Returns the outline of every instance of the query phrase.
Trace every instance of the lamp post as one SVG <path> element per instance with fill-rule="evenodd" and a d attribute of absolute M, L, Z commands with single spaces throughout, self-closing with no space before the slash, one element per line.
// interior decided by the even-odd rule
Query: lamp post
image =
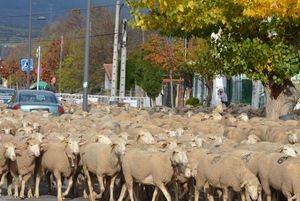
<path fill-rule="evenodd" d="M 90 38 L 90 18 L 91 4 L 91 0 L 87 0 L 87 11 L 86 28 L 85 47 L 85 57 L 84 61 L 85 61 L 84 67 L 83 92 L 83 111 L 88 111 L 88 88 L 89 66 L 89 56 Z"/>
<path fill-rule="evenodd" d="M 32 40 L 31 42 L 32 36 L 31 38 L 32 32 L 32 0 L 29 0 L 29 34 L 28 38 L 29 36 L 28 45 L 28 64 L 31 65 L 32 65 L 31 62 L 31 57 L 33 56 L 31 56 Z M 30 86 L 30 71 L 28 71 L 27 74 L 27 88 L 31 87 Z"/>

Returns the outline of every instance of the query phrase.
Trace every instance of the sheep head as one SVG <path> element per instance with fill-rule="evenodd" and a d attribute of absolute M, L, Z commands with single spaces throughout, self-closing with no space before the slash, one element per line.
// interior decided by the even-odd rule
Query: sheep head
<path fill-rule="evenodd" d="M 172 153 L 171 158 L 172 163 L 175 165 L 187 165 L 188 163 L 188 159 L 186 151 L 183 150 L 178 148 L 179 149 L 175 149 Z"/>
<path fill-rule="evenodd" d="M 203 144 L 205 143 L 205 139 L 202 138 L 202 136 L 198 135 L 194 137 L 191 143 L 192 148 L 193 147 L 196 147 L 203 148 Z"/>
<path fill-rule="evenodd" d="M 15 161 L 16 160 L 17 150 L 14 144 L 9 142 L 5 143 L 4 142 L 5 153 L 5 157 L 11 160 L 11 161 Z"/>
<path fill-rule="evenodd" d="M 255 201 L 259 199 L 258 198 L 262 190 L 261 186 L 258 180 L 254 175 L 253 178 L 244 182 L 240 187 L 245 189 L 247 194 L 250 196 L 251 200 Z"/>
<path fill-rule="evenodd" d="M 284 154 L 288 156 L 295 157 L 297 157 L 298 153 L 296 149 L 292 145 L 286 144 L 287 145 L 282 145 L 284 146 L 280 147 L 279 152 Z"/>
<path fill-rule="evenodd" d="M 40 142 L 38 140 L 32 139 L 28 139 L 26 142 L 27 147 L 30 152 L 33 156 L 38 157 L 40 156 Z"/>
<path fill-rule="evenodd" d="M 95 142 L 97 142 L 101 144 L 105 144 L 108 145 L 112 144 L 112 142 L 110 138 L 104 135 L 99 135 L 97 136 L 96 137 Z"/>
<path fill-rule="evenodd" d="M 116 155 L 120 156 L 125 154 L 126 148 L 126 144 L 125 142 L 120 140 L 121 141 L 116 142 L 112 144 L 111 145 L 112 150 Z"/>
<path fill-rule="evenodd" d="M 292 144 L 299 143 L 300 141 L 300 129 L 295 129 L 293 130 L 292 130 L 287 133 L 288 135 L 288 141 Z"/>
<path fill-rule="evenodd" d="M 241 121 L 248 122 L 249 120 L 249 118 L 247 114 L 245 113 L 240 114 L 237 118 L 237 119 Z"/>
<path fill-rule="evenodd" d="M 154 144 L 155 142 L 155 140 L 151 133 L 149 131 L 141 130 L 138 135 L 137 140 L 138 143 L 143 144 Z"/>

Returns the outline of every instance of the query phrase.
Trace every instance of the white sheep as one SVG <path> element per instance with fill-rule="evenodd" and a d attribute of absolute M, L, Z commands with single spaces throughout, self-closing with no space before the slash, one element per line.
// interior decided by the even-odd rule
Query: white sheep
<path fill-rule="evenodd" d="M 259 196 L 260 192 L 260 184 L 256 176 L 246 167 L 244 163 L 241 159 L 230 156 L 224 156 L 213 154 L 208 154 L 203 152 L 202 156 L 199 156 L 199 161 L 197 169 L 197 173 L 195 177 L 196 182 L 195 191 L 195 201 L 199 201 L 199 190 L 204 187 L 208 184 L 213 187 L 222 189 L 224 201 L 228 199 L 228 188 L 232 188 L 236 192 L 244 192 L 240 195 L 244 198 L 250 196 L 252 200 L 257 200 Z M 211 200 L 212 195 L 213 196 L 207 187 L 207 193 Z"/>
<path fill-rule="evenodd" d="M 155 190 L 153 194 L 152 200 L 155 200 L 159 189 L 162 191 L 167 201 L 171 201 L 171 196 L 167 190 L 165 185 L 171 181 L 174 174 L 174 167 L 178 167 L 182 166 L 185 167 L 188 163 L 186 152 L 182 150 L 178 150 L 163 152 L 150 152 L 144 151 L 137 149 L 130 149 L 122 158 L 122 168 L 126 183 L 122 188 L 121 194 L 118 200 L 122 201 L 125 195 L 127 187 L 130 197 L 131 201 L 134 201 L 133 190 L 133 182 L 135 181 L 144 184 L 153 185 L 155 186 Z M 190 177 L 190 169 L 185 169 L 186 176 Z"/>

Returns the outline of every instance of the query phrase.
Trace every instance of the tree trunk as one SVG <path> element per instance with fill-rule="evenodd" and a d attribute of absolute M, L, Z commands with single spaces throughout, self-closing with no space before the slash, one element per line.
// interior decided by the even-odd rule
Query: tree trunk
<path fill-rule="evenodd" d="M 280 116 L 285 115 L 292 111 L 296 104 L 299 97 L 296 89 L 292 82 L 288 79 L 282 86 L 274 85 L 264 85 L 266 101 L 265 105 L 266 109 L 266 117 L 270 119 L 275 120 L 279 119 Z"/>
<path fill-rule="evenodd" d="M 213 88 L 213 80 L 209 80 L 205 82 L 205 86 L 206 86 L 208 90 L 208 94 L 206 98 L 206 102 L 205 106 L 208 107 L 210 107 L 212 98 Z"/>

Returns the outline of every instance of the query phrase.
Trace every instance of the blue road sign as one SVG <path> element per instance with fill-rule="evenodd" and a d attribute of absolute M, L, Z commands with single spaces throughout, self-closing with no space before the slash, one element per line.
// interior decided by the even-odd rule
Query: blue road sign
<path fill-rule="evenodd" d="M 28 74 L 29 72 L 33 70 L 33 59 L 22 59 L 20 60 L 20 64 L 22 71 L 23 71 Z"/>

